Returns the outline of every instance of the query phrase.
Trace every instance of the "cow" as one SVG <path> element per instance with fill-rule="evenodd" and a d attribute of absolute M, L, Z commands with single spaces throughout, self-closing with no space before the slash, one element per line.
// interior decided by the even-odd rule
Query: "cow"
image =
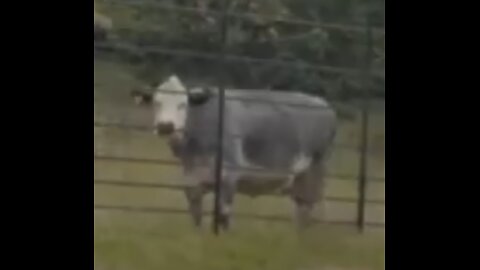
<path fill-rule="evenodd" d="M 223 168 L 221 176 L 220 208 L 221 224 L 225 230 L 229 228 L 231 212 L 235 193 L 239 193 L 254 196 L 275 192 L 290 195 L 295 205 L 295 220 L 299 228 L 304 228 L 311 224 L 312 211 L 317 203 L 323 208 L 325 183 L 324 177 L 326 164 L 336 132 L 336 113 L 324 99 L 298 92 L 284 92 L 268 90 L 253 90 L 227 89 L 225 93 L 223 155 Z M 202 197 L 213 189 L 218 125 L 218 89 L 203 87 L 187 88 L 176 75 L 172 75 L 155 89 L 135 90 L 131 93 L 137 104 L 151 105 L 154 113 L 154 133 L 168 138 L 168 142 L 173 153 L 181 162 L 184 175 L 185 193 L 194 225 L 200 228 L 202 221 Z"/>

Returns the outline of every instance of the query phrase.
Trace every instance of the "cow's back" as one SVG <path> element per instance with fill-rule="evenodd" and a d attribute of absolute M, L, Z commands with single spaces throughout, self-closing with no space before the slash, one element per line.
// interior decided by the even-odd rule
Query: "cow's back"
<path fill-rule="evenodd" d="M 301 153 L 311 155 L 321 151 L 328 146 L 329 140 L 334 131 L 335 121 L 335 114 L 325 100 L 300 93 L 292 92 L 277 92 L 265 90 L 227 90 L 226 94 L 225 113 L 225 157 L 229 160 L 233 160 L 234 152 L 232 141 L 242 137 L 245 156 L 248 160 L 256 165 L 273 169 L 284 169 L 291 164 L 293 158 Z M 191 146 L 197 154 L 214 154 L 216 142 L 216 136 L 218 113 L 218 96 L 214 95 L 206 104 L 189 109 L 187 125 L 186 129 L 192 141 Z"/>
<path fill-rule="evenodd" d="M 244 149 L 247 158 L 258 165 L 271 168 L 284 168 L 291 164 L 292 159 L 299 155 L 312 155 L 322 152 L 327 146 L 335 127 L 335 114 L 325 100 L 300 93 L 264 91 L 251 92 L 238 90 L 231 93 L 230 97 L 235 97 L 227 103 L 229 120 L 226 124 L 229 130 L 236 134 L 240 133 L 245 139 Z"/>

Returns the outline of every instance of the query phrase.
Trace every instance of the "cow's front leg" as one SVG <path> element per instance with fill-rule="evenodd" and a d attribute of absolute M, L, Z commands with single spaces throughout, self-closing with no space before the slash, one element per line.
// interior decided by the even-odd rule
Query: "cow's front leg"
<path fill-rule="evenodd" d="M 193 224 L 194 222 L 195 227 L 200 228 L 202 224 L 202 210 L 203 194 L 203 190 L 201 186 L 192 186 L 194 187 L 189 187 L 185 188 L 185 194 L 187 198 L 190 213 L 193 219 Z"/>

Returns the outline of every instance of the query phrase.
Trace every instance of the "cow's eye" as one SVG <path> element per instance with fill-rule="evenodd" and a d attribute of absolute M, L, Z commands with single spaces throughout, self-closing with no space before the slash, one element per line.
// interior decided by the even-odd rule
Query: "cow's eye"
<path fill-rule="evenodd" d="M 180 110 L 185 108 L 186 107 L 186 103 L 181 103 L 179 104 L 178 104 L 177 108 Z"/>

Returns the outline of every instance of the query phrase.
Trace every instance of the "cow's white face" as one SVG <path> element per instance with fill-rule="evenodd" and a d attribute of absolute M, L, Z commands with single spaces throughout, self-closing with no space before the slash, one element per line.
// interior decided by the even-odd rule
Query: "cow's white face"
<path fill-rule="evenodd" d="M 154 94 L 148 93 L 150 91 L 137 90 L 133 90 L 131 94 L 138 106 L 142 104 L 152 106 L 154 114 L 154 133 L 158 135 L 177 135 L 182 132 L 176 132 L 184 129 L 186 120 L 188 96 L 187 97 L 188 92 L 186 88 L 177 77 L 174 75 L 169 77 L 166 81 L 159 85 L 155 90 Z"/>
<path fill-rule="evenodd" d="M 154 115 L 154 132 L 158 135 L 173 135 L 181 137 L 186 124 L 188 106 L 200 106 L 208 101 L 212 94 L 211 89 L 195 88 L 189 91 L 181 82 L 176 75 L 174 75 L 169 77 L 166 81 L 159 85 L 155 90 L 154 94 L 147 93 L 151 91 L 133 90 L 131 94 L 137 104 L 147 104 L 153 107 Z"/>
<path fill-rule="evenodd" d="M 154 112 L 154 120 L 155 132 L 158 134 L 171 134 L 172 132 L 184 129 L 186 120 L 187 106 L 188 99 L 187 94 L 187 89 L 176 76 L 171 76 L 169 79 L 157 87 L 152 99 L 152 103 Z"/>

